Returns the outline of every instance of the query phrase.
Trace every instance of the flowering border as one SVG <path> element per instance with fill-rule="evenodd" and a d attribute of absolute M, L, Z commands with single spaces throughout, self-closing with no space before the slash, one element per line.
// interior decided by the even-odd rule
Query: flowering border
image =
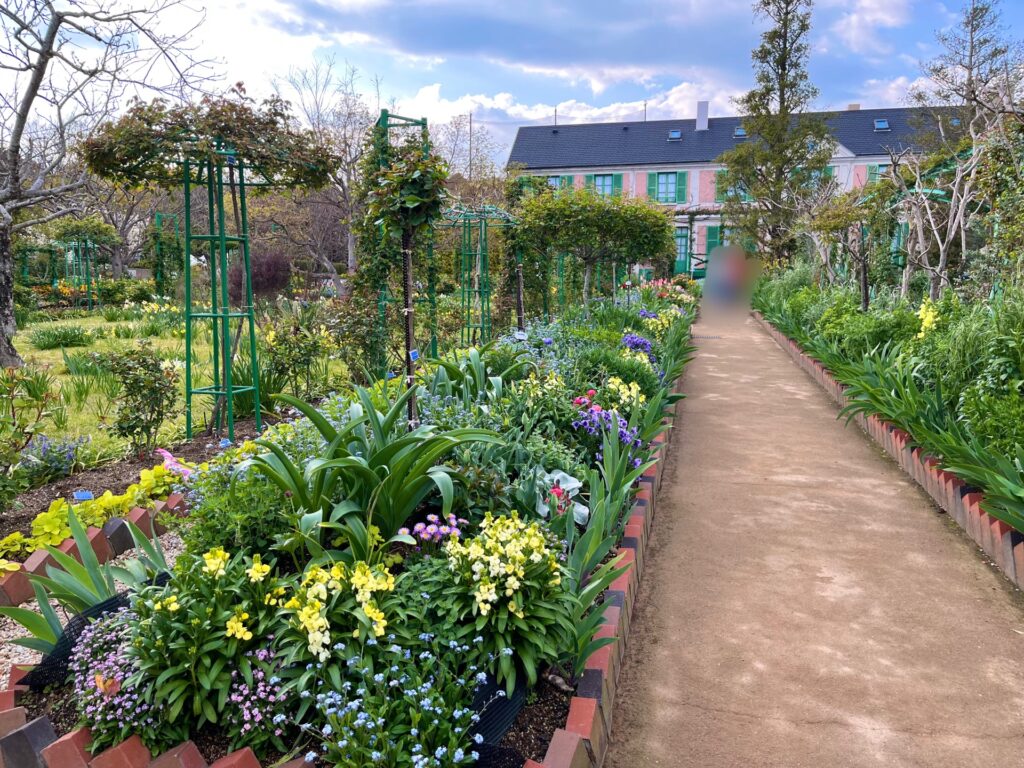
<path fill-rule="evenodd" d="M 983 510 L 984 494 L 966 483 L 954 473 L 940 468 L 940 459 L 922 452 L 910 434 L 875 415 L 856 414 L 854 421 L 898 463 L 900 467 L 926 491 L 937 506 L 951 516 L 964 531 L 1017 587 L 1024 589 L 1024 533 L 989 515 Z M 798 365 L 821 385 L 838 405 L 845 407 L 849 402 L 845 395 L 845 388 L 820 361 L 806 354 L 796 341 L 786 336 L 755 310 L 753 317 L 794 360 Z"/>
<path fill-rule="evenodd" d="M 556 728 L 542 763 L 526 759 L 523 768 L 602 768 L 610 740 L 616 692 L 655 513 L 657 495 L 661 485 L 672 422 L 666 419 L 669 430 L 653 438 L 652 459 L 656 462 L 640 477 L 640 486 L 618 550 L 629 569 L 611 584 L 604 597 L 611 605 L 606 610 L 597 637 L 615 637 L 616 642 L 598 650 L 588 659 L 563 728 Z M 27 723 L 25 707 L 17 706 L 18 695 L 29 690 L 19 682 L 32 667 L 28 665 L 12 665 L 5 691 L 0 689 L 0 764 L 24 766 L 28 768 L 181 768 L 263 768 L 248 746 L 209 764 L 192 741 L 187 741 L 158 756 L 152 755 L 137 735 L 94 756 L 87 751 L 92 738 L 88 728 L 80 728 L 58 738 L 47 715 Z M 101 529 L 89 528 L 90 543 L 102 563 L 131 547 L 130 533 L 123 519 L 115 518 Z M 51 558 L 44 550 L 42 556 L 0 580 L 0 600 L 15 605 L 34 597 L 26 573 L 42 573 Z M 187 515 L 186 501 L 178 494 L 172 494 L 165 502 L 157 501 L 152 509 L 134 508 L 127 518 L 148 534 L 157 535 L 164 531 L 155 518 L 162 510 Z M 58 548 L 78 558 L 76 544 L 69 538 Z M 301 756 L 279 768 L 303 768 L 306 764 Z M 681 378 L 675 382 L 674 392 L 680 392 Z"/>

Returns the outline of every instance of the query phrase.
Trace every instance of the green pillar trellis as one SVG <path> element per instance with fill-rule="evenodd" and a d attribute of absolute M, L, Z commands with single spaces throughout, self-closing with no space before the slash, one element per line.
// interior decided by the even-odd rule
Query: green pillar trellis
<path fill-rule="evenodd" d="M 154 281 L 158 289 L 161 285 L 164 277 L 163 272 L 163 238 L 165 221 L 173 222 L 173 227 L 175 240 L 180 242 L 179 218 L 177 214 L 167 214 L 160 212 L 156 212 L 154 216 L 154 228 L 156 233 L 156 237 L 154 243 L 155 258 Z"/>
<path fill-rule="evenodd" d="M 460 231 L 458 263 L 462 320 L 461 345 L 486 344 L 493 337 L 493 327 L 491 311 L 491 284 L 489 258 L 489 230 L 493 227 L 506 227 L 515 224 L 515 218 L 506 211 L 494 205 L 467 205 L 459 202 L 445 210 L 444 216 L 448 223 L 441 226 L 458 227 Z"/>
<path fill-rule="evenodd" d="M 95 262 L 95 246 L 89 239 L 72 241 L 67 245 L 68 249 L 65 255 L 65 275 L 76 291 L 84 291 L 84 297 L 78 299 L 78 304 L 86 306 L 91 310 L 100 306 L 98 287 L 98 266 Z"/>
<path fill-rule="evenodd" d="M 254 319 L 246 193 L 246 172 L 244 160 L 229 148 L 219 147 L 208 157 L 195 163 L 186 155 L 183 164 L 183 182 L 185 199 L 183 260 L 185 304 L 185 328 L 186 432 L 191 439 L 193 424 L 193 398 L 197 395 L 214 397 L 215 401 L 213 419 L 219 431 L 226 420 L 229 439 L 234 440 L 234 395 L 252 392 L 257 432 L 262 430 L 259 378 Z M 212 333 L 213 378 L 211 386 L 193 387 L 192 354 L 194 324 L 210 322 Z M 194 242 L 204 244 L 210 273 L 210 302 L 208 310 L 201 305 L 198 312 L 193 304 L 191 268 Z M 236 386 L 232 378 L 232 362 L 242 331 L 248 327 L 251 385 Z M 208 234 L 194 234 L 192 215 L 192 185 L 205 187 L 208 210 Z M 244 285 L 244 306 L 237 310 L 231 310 L 229 291 L 229 267 L 232 256 L 241 260 Z M 229 234 L 225 206 L 225 169 L 235 222 L 234 234 Z M 232 337 L 232 321 L 238 322 Z"/>
<path fill-rule="evenodd" d="M 386 109 L 382 109 L 375 127 L 374 141 L 389 147 L 391 130 L 397 128 L 418 128 L 422 131 L 423 151 L 425 157 L 430 151 L 429 140 L 428 123 L 426 118 L 410 118 L 395 114 Z M 378 288 L 378 322 L 377 337 L 380 342 L 376 351 L 376 360 L 370 365 L 380 377 L 385 377 L 391 370 L 387 358 L 387 341 L 389 337 L 387 326 L 387 306 L 395 300 L 386 283 Z M 431 353 L 435 356 L 437 351 L 436 328 L 436 304 L 435 287 L 436 271 L 432 267 L 428 269 L 428 300 L 430 309 Z M 389 152 L 379 152 L 381 169 L 387 167 L 390 159 Z M 432 241 L 428 244 L 428 259 L 433 262 L 433 246 Z M 406 362 L 402 363 L 401 369 L 406 369 Z M 422 303 L 421 299 L 413 303 Z"/>

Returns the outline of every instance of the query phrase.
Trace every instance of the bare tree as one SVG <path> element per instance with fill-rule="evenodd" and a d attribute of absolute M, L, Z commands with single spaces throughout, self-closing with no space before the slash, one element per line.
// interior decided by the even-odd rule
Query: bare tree
<path fill-rule="evenodd" d="M 807 236 L 811 243 L 816 258 L 820 265 L 825 279 L 828 285 L 834 285 L 837 277 L 835 265 L 831 262 L 834 249 L 834 241 L 831 236 L 832 232 L 831 228 L 823 225 L 822 216 L 833 207 L 840 188 L 839 184 L 835 177 L 821 174 L 819 178 L 814 179 L 813 183 L 796 195 L 792 195 L 796 216 L 796 228 Z"/>
<path fill-rule="evenodd" d="M 908 257 L 902 292 L 906 293 L 913 270 L 922 269 L 929 275 L 929 294 L 934 300 L 950 284 L 950 258 L 956 253 L 967 254 L 969 232 L 981 216 L 979 174 L 990 137 L 1000 131 L 1008 104 L 1013 112 L 1019 84 L 1020 56 L 1018 44 L 1008 38 L 1000 18 L 998 3 L 990 0 L 966 0 L 957 25 L 936 35 L 942 53 L 923 65 L 929 86 L 911 92 L 911 100 L 919 105 L 925 122 L 917 147 L 889 147 L 892 177 L 900 197 L 899 214 L 910 225 L 906 246 Z"/>
<path fill-rule="evenodd" d="M 162 190 L 130 187 L 116 184 L 89 176 L 84 190 L 82 206 L 85 214 L 97 214 L 102 221 L 112 226 L 117 233 L 119 241 L 116 245 L 101 247 L 101 251 L 107 251 L 114 279 L 122 277 L 125 270 L 138 260 L 144 251 L 146 231 L 156 212 L 180 213 L 181 203 Z"/>
<path fill-rule="evenodd" d="M 195 59 L 184 43 L 192 29 L 177 33 L 167 31 L 166 15 L 169 10 L 183 7 L 180 0 L 139 0 L 137 5 L 124 11 L 116 0 L 84 0 L 58 8 L 48 0 L 6 0 L 0 7 L 0 68 L 4 76 L 0 91 L 0 304 L 0 366 L 18 366 L 22 362 L 14 348 L 13 277 L 12 234 L 76 211 L 81 202 L 74 197 L 86 184 L 86 174 L 68 161 L 74 142 L 86 136 L 117 108 L 122 99 L 147 89 L 180 96 L 207 77 L 206 64 Z"/>
<path fill-rule="evenodd" d="M 358 175 L 358 169 L 368 130 L 375 120 L 357 86 L 359 78 L 357 69 L 347 63 L 339 76 L 334 58 L 322 58 L 307 68 L 293 70 L 278 88 L 288 90 L 295 96 L 301 116 L 325 146 L 329 147 L 336 165 L 331 172 L 330 186 L 336 193 L 340 218 L 345 230 L 345 249 L 348 272 L 353 273 L 356 268 L 356 242 L 352 224 L 362 213 L 355 191 Z M 322 264 L 325 251 L 321 251 L 317 257 Z M 327 264 L 331 272 L 335 272 L 332 264 Z"/>
<path fill-rule="evenodd" d="M 500 204 L 504 196 L 504 173 L 497 162 L 504 149 L 485 125 L 473 120 L 470 115 L 457 115 L 449 121 L 431 127 L 431 138 L 437 152 L 445 161 L 449 168 L 448 186 L 452 194 L 465 202 L 474 204 L 487 203 Z"/>

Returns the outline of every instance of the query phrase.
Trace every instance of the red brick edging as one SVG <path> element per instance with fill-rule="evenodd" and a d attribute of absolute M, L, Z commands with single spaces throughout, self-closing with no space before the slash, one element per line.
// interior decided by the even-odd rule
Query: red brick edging
<path fill-rule="evenodd" d="M 879 445 L 923 488 L 940 508 L 952 517 L 998 567 L 1007 578 L 1020 588 L 1024 589 L 1024 534 L 983 511 L 984 494 L 968 485 L 954 473 L 940 468 L 940 461 L 916 446 L 910 434 L 875 415 L 865 417 L 859 413 L 853 419 Z M 754 311 L 753 316 L 800 367 L 817 381 L 842 408 L 848 405 L 844 386 L 820 362 L 806 354 L 797 342 L 786 336 L 759 313 Z"/>

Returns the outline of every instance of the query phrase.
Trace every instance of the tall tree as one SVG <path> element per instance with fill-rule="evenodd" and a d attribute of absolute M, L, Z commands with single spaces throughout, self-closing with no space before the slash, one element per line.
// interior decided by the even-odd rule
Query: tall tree
<path fill-rule="evenodd" d="M 798 215 L 796 201 L 805 194 L 813 177 L 825 167 L 832 155 L 833 143 L 823 119 L 808 112 L 819 92 L 810 81 L 807 69 L 812 0 L 755 0 L 754 11 L 771 24 L 752 53 L 756 86 L 736 101 L 747 136 L 719 158 L 726 167 L 727 194 L 723 213 L 726 223 L 743 242 L 757 248 L 771 263 L 785 263 L 791 260 L 797 245 L 794 223 Z"/>
<path fill-rule="evenodd" d="M 69 167 L 69 153 L 76 140 L 87 135 L 118 106 L 121 99 L 142 89 L 161 89 L 180 95 L 205 75 L 205 67 L 191 57 L 184 43 L 192 30 L 179 33 L 168 32 L 167 13 L 185 5 L 178 0 L 141 0 L 126 11 L 114 0 L 92 0 L 58 5 L 46 0 L 5 0 L 0 6 L 0 68 L 6 73 L 0 86 L 0 324 L 0 366 L 18 366 L 22 362 L 13 346 L 14 331 L 12 234 L 76 211 L 78 202 L 74 197 L 87 183 L 84 169 Z"/>
<path fill-rule="evenodd" d="M 1005 135 L 1006 116 L 1016 115 L 1021 63 L 1019 44 L 1008 37 L 1001 21 L 998 3 L 990 0 L 966 0 L 956 25 L 936 35 L 941 52 L 922 67 L 928 76 L 929 85 L 910 94 L 923 116 L 918 147 L 890 147 L 894 181 L 899 192 L 902 215 L 909 224 L 908 257 L 904 288 L 912 271 L 921 269 L 928 273 L 931 298 L 936 299 L 944 288 L 951 285 L 951 257 L 968 253 L 968 235 L 984 214 L 980 173 L 995 138 Z M 1005 170 L 1012 173 L 1019 164 L 1010 164 Z"/>

